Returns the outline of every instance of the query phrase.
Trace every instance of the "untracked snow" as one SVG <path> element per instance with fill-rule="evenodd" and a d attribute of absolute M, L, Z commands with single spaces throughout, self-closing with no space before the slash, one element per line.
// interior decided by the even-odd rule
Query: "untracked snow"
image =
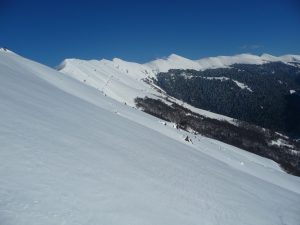
<path fill-rule="evenodd" d="M 199 136 L 192 136 L 188 133 L 173 128 L 173 123 L 163 123 L 158 119 L 104 96 L 100 90 L 83 84 L 72 78 L 47 67 L 23 58 L 15 54 L 1 51 L 0 56 L 0 189 L 0 225 L 26 224 L 35 225 L 93 225 L 97 224 L 144 225 L 220 224 L 267 225 L 298 225 L 300 220 L 300 178 L 284 173 L 274 162 L 217 141 Z M 185 135 L 189 135 L 193 143 L 184 141 Z"/>

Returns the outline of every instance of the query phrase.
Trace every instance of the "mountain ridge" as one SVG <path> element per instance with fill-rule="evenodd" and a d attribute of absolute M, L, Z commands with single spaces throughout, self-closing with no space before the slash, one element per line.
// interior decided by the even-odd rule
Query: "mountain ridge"
<path fill-rule="evenodd" d="M 295 61 L 300 56 L 288 55 L 277 57 L 266 55 L 258 56 L 246 54 L 229 57 L 222 57 L 202 60 L 201 64 L 211 69 L 199 70 L 200 64 L 194 61 L 173 54 L 165 59 L 158 59 L 146 64 L 140 64 L 126 61 L 116 58 L 112 60 L 78 60 L 74 59 L 64 61 L 64 65 L 60 67 L 59 71 L 96 89 L 102 94 L 132 107 L 140 109 L 161 119 L 175 123 L 181 129 L 199 133 L 274 160 L 284 167 L 288 172 L 299 175 L 300 170 L 299 157 L 299 143 L 297 143 L 297 135 L 299 128 L 297 116 L 297 91 L 299 87 L 296 80 L 300 69 Z M 282 141 L 278 141 L 280 139 L 275 131 L 292 137 Z M 244 123 L 252 123 L 251 127 Z M 277 143 L 283 143 L 287 144 L 277 145 Z M 298 156 L 293 158 L 294 153 Z M 278 58 L 282 62 L 277 62 Z M 276 123 L 272 119 L 276 118 Z M 288 75 L 290 71 L 292 75 Z"/>
<path fill-rule="evenodd" d="M 139 63 L 128 61 L 118 58 L 113 58 L 112 60 L 102 59 L 99 61 L 110 61 L 118 63 L 119 62 L 138 65 L 147 68 L 151 71 L 162 72 L 166 72 L 170 69 L 187 69 L 204 70 L 214 68 L 225 68 L 231 65 L 236 64 L 261 64 L 271 62 L 277 62 L 279 61 L 285 63 L 300 63 L 300 55 L 287 54 L 279 56 L 275 56 L 270 54 L 264 53 L 260 55 L 245 53 L 235 55 L 231 56 L 226 56 L 206 57 L 194 60 L 189 59 L 179 55 L 172 53 L 167 57 L 163 58 L 159 58 L 145 63 Z M 57 65 L 59 69 L 63 69 L 63 68 L 67 62 L 79 60 L 80 61 L 92 61 L 96 59 L 87 60 L 83 60 L 74 58 L 63 60 L 61 64 Z"/>
<path fill-rule="evenodd" d="M 161 98 L 166 96 L 163 90 L 155 84 L 156 76 L 159 73 L 165 71 L 166 73 L 170 69 L 193 69 L 200 70 L 223 68 L 227 68 L 231 65 L 240 62 L 251 64 L 255 64 L 259 63 L 259 65 L 280 60 L 284 63 L 290 65 L 290 61 L 296 62 L 300 61 L 300 55 L 286 55 L 279 57 L 277 57 L 265 54 L 261 56 L 257 56 L 249 54 L 243 54 L 232 56 L 223 56 L 206 58 L 202 59 L 200 64 L 195 60 L 190 60 L 172 53 L 170 56 L 164 59 L 159 59 L 143 64 L 133 62 L 129 62 L 116 58 L 109 60 L 104 59 L 99 60 L 66 59 L 56 68 L 61 72 L 66 74 L 99 90 L 103 93 L 124 103 L 135 106 L 134 99 L 136 97 L 144 97 L 149 94 L 152 98 L 157 98 L 158 95 Z M 237 85 L 247 87 L 247 84 L 241 84 L 235 81 Z M 225 120 L 229 121 L 231 120 L 224 117 Z M 179 63 L 183 61 L 183 65 Z M 247 90 L 251 90 L 249 87 Z M 206 114 L 210 114 L 208 111 Z"/>

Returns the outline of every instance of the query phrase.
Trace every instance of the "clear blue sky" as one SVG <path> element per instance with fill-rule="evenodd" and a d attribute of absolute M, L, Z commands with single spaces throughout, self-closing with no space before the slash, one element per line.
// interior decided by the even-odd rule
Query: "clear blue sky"
<path fill-rule="evenodd" d="M 52 66 L 59 64 L 64 58 L 96 59 L 117 57 L 132 61 L 143 62 L 174 53 L 193 59 L 209 56 L 238 54 L 242 52 L 260 54 L 265 52 L 276 55 L 289 53 L 294 54 L 300 54 L 300 5 L 299 0 L 220 0 L 194 1 L 190 0 L 172 1 L 155 0 L 149 1 L 121 1 L 111 0 L 101 1 L 75 0 L 71 1 L 57 0 L 0 0 L 0 46 L 4 46 L 24 56 L 46 64 Z"/>

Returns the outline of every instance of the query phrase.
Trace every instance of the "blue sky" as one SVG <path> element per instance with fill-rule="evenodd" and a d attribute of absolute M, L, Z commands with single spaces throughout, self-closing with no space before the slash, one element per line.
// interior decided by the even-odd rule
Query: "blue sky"
<path fill-rule="evenodd" d="M 104 58 L 110 59 L 116 57 L 131 61 L 144 62 L 174 53 L 193 59 L 209 56 L 238 54 L 239 53 L 252 53 L 256 54 L 267 53 L 278 55 L 290 53 L 295 54 L 300 54 L 300 5 L 297 0 L 231 0 L 223 1 L 219 0 L 199 1 L 186 0 L 180 1 L 160 1 L 156 0 L 150 1 L 125 1 L 110 0 L 102 1 L 75 0 L 71 1 L 55 0 L 0 0 L 0 46 L 4 46 L 24 56 L 51 66 L 57 65 L 65 58 L 99 59 Z"/>

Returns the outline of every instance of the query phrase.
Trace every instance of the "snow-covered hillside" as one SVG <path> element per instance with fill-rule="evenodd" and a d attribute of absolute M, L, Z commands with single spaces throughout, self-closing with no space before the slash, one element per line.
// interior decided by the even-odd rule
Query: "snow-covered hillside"
<path fill-rule="evenodd" d="M 0 51 L 0 174 L 0 225 L 24 224 L 37 225 L 63 224 L 67 225 L 98 224 L 128 224 L 133 225 L 160 224 L 164 225 L 201 224 L 244 224 L 263 225 L 300 224 L 300 178 L 285 173 L 273 162 L 217 141 L 199 136 L 190 136 L 193 143 L 184 141 L 188 133 L 173 128 L 172 124 L 162 122 L 158 119 L 105 96 L 97 89 L 83 84 L 72 78 L 40 64 L 28 60 L 8 51 Z"/>
<path fill-rule="evenodd" d="M 231 56 L 223 56 L 203 58 L 198 60 L 191 60 L 175 54 L 171 54 L 171 55 L 165 58 L 157 59 L 150 62 L 144 64 L 140 64 L 131 62 L 127 62 L 120 59 L 116 58 L 111 61 L 107 60 L 94 60 L 86 61 L 88 60 L 68 59 L 64 60 L 59 67 L 59 70 L 67 72 L 72 69 L 67 67 L 69 67 L 81 65 L 88 62 L 92 64 L 95 67 L 100 67 L 102 68 L 108 66 L 116 68 L 120 71 L 125 73 L 135 78 L 144 78 L 148 76 L 152 77 L 159 72 L 167 72 L 171 69 L 187 69 L 202 70 L 218 68 L 225 68 L 230 66 L 234 64 L 258 64 L 258 65 L 271 62 L 282 62 L 287 64 L 294 63 L 300 63 L 300 55 L 285 55 L 277 57 L 269 54 L 263 54 L 260 56 L 248 54 L 242 54 Z"/>
<path fill-rule="evenodd" d="M 106 95 L 115 99 L 120 102 L 134 106 L 134 99 L 137 97 L 143 97 L 147 96 L 153 98 L 162 98 L 166 97 L 165 93 L 151 81 L 158 72 L 166 72 L 171 69 L 186 69 L 203 70 L 215 68 L 225 68 L 237 63 L 250 64 L 264 64 L 264 63 L 280 61 L 284 63 L 300 63 L 300 56 L 296 55 L 288 55 L 277 57 L 266 54 L 259 56 L 247 54 L 243 54 L 232 56 L 224 56 L 204 58 L 199 60 L 192 60 L 173 54 L 166 58 L 159 59 L 143 64 L 128 62 L 116 58 L 111 61 L 109 60 L 90 60 L 68 59 L 64 60 L 58 67 L 59 71 L 68 75 L 84 83 L 97 89 Z M 194 108 L 191 106 L 185 105 L 190 109 L 208 117 L 221 119 L 231 121 L 230 118 Z M 241 84 L 236 84 L 245 89 L 245 85 Z M 172 100 L 178 103 L 178 100 L 174 99 Z"/>
<path fill-rule="evenodd" d="M 145 65 L 141 65 L 136 63 L 127 62 L 119 59 L 113 59 L 112 61 L 106 60 L 91 60 L 67 59 L 58 66 L 59 71 L 87 85 L 95 88 L 102 94 L 110 97 L 120 102 L 134 107 L 135 105 L 134 99 L 137 97 L 144 97 L 146 96 L 151 98 L 164 100 L 167 96 L 164 91 L 154 84 L 151 78 L 155 76 L 155 73 Z M 196 108 L 185 103 L 186 107 L 202 115 L 212 118 L 225 120 L 230 122 L 234 119 Z M 181 104 L 183 104 L 182 102 L 169 96 L 168 96 L 171 101 Z"/>

